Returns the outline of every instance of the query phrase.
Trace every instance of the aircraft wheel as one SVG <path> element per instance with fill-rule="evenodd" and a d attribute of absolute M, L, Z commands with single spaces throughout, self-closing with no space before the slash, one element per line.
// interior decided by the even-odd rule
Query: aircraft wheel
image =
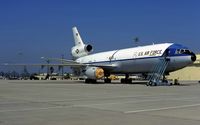
<path fill-rule="evenodd" d="M 111 83 L 111 79 L 107 78 L 105 80 L 104 78 L 104 83 Z"/>
<path fill-rule="evenodd" d="M 123 79 L 125 78 L 121 79 L 121 83 L 132 83 L 132 79 L 131 78 L 127 79 Z"/>
<path fill-rule="evenodd" d="M 89 83 L 90 82 L 89 79 L 85 79 L 85 83 Z"/>
<path fill-rule="evenodd" d="M 122 78 L 121 81 L 121 83 L 125 83 L 125 79 Z"/>
<path fill-rule="evenodd" d="M 152 81 L 150 81 L 145 85 L 149 86 L 152 86 Z"/>
<path fill-rule="evenodd" d="M 97 82 L 96 79 L 85 79 L 85 83 L 96 83 Z"/>
<path fill-rule="evenodd" d="M 131 84 L 132 83 L 132 79 L 130 78 L 128 79 L 126 79 L 126 83 L 130 83 Z"/>

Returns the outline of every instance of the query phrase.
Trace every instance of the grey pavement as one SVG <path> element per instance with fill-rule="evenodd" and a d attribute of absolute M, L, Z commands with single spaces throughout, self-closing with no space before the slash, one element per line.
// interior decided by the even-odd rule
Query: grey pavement
<path fill-rule="evenodd" d="M 197 83 L 184 82 L 184 85 L 178 86 L 163 86 L 151 87 L 140 84 L 133 85 L 127 84 L 85 84 L 80 81 L 10 81 L 0 80 L 0 125 L 134 125 L 132 124 L 141 125 L 170 125 L 168 124 L 177 125 L 200 125 L 200 85 Z"/>

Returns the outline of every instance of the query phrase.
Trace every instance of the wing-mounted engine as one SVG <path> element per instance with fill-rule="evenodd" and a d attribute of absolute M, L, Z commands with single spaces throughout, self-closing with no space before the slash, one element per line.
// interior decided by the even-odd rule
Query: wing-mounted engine
<path fill-rule="evenodd" d="M 73 57 L 77 58 L 85 56 L 91 53 L 93 49 L 94 48 L 90 45 L 88 45 L 82 44 L 84 45 L 79 45 L 72 47 L 71 52 Z"/>
<path fill-rule="evenodd" d="M 104 77 L 104 70 L 102 68 L 98 67 L 88 67 L 87 69 L 86 67 L 85 75 L 86 75 L 88 79 L 100 79 Z"/>

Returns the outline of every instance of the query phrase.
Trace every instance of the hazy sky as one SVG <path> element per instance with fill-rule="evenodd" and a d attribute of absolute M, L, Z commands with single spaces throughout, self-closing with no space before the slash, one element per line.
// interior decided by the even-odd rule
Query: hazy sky
<path fill-rule="evenodd" d="M 102 51 L 135 46 L 133 41 L 134 37 L 139 37 L 140 41 L 139 45 L 144 45 L 153 43 L 170 42 L 180 43 L 187 46 L 196 52 L 200 52 L 200 1 L 198 0 L 0 0 L 0 63 L 6 62 L 15 63 L 19 63 L 23 62 L 34 63 L 42 62 L 40 56 L 60 58 L 63 53 L 66 59 L 71 59 L 70 55 L 71 47 L 74 45 L 71 27 L 77 26 L 84 41 L 93 45 L 94 47 L 94 52 L 98 52 Z"/>

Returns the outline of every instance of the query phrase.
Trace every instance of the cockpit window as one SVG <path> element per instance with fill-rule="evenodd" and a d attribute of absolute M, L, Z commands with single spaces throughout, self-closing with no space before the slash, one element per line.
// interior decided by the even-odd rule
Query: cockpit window
<path fill-rule="evenodd" d="M 189 50 L 185 50 L 184 54 L 190 54 L 191 52 Z"/>
<path fill-rule="evenodd" d="M 177 49 L 176 52 L 176 54 L 190 54 L 191 52 L 187 49 Z"/>
<path fill-rule="evenodd" d="M 182 54 L 186 51 L 184 49 L 181 49 L 180 53 Z"/>

